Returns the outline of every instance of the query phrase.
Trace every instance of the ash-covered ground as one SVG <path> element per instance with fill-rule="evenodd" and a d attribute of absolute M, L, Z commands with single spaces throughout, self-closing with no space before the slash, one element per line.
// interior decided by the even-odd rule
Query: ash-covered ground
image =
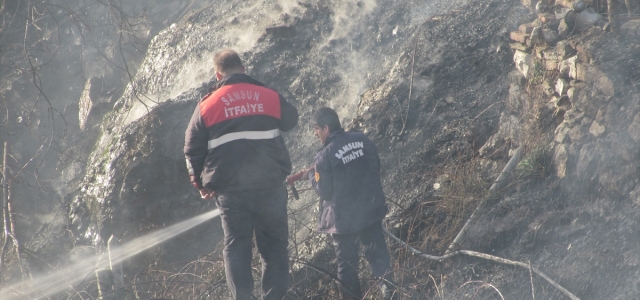
<path fill-rule="evenodd" d="M 301 113 L 299 126 L 285 136 L 296 170 L 306 167 L 319 147 L 307 123 L 315 108 L 330 105 L 339 111 L 345 127 L 364 131 L 378 146 L 382 161 L 384 187 L 392 210 L 385 222 L 390 231 L 420 251 L 436 256 L 443 255 L 470 215 L 480 206 L 464 240 L 454 248 L 477 251 L 524 263 L 545 274 L 580 299 L 634 299 L 637 294 L 638 253 L 637 148 L 638 45 L 596 26 L 564 38 L 575 50 L 574 69 L 587 68 L 594 78 L 547 67 L 552 59 L 537 53 L 556 48 L 555 44 L 528 45 L 532 73 L 517 71 L 510 33 L 539 17 L 517 1 L 365 1 L 265 1 L 258 3 L 227 1 L 174 6 L 176 22 L 148 21 L 149 38 L 139 50 L 144 54 L 126 73 L 77 70 L 66 75 L 72 82 L 52 84 L 52 70 L 41 71 L 35 82 L 16 71 L 3 73 L 3 97 L 8 116 L 0 132 L 8 139 L 16 170 L 32 156 L 48 163 L 46 180 L 39 179 L 36 164 L 30 165 L 13 186 L 14 213 L 27 271 L 35 277 L 73 263 L 79 253 L 103 253 L 106 240 L 113 234 L 126 242 L 216 207 L 200 200 L 188 182 L 181 147 L 188 117 L 213 80 L 212 53 L 229 46 L 241 52 L 249 74 L 281 92 Z M 439 262 L 413 255 L 405 247 L 390 240 L 401 299 L 569 299 L 567 295 L 530 270 L 462 255 Z M 142 298 L 194 299 L 161 274 L 196 274 L 200 298 L 225 298 L 216 248 L 220 237 L 219 223 L 212 221 L 131 260 L 125 268 L 130 293 Z M 313 232 L 317 197 L 306 191 L 299 200 L 290 202 L 292 276 L 291 299 L 329 299 L 336 296 L 333 255 L 324 237 Z M 52 119 L 76 124 L 67 135 L 45 122 L 47 105 L 37 114 L 19 104 L 27 94 L 38 100 L 49 92 L 62 96 L 51 97 Z M 518 146 L 526 151 L 508 187 L 491 196 L 486 192 Z M 21 271 L 15 258 L 7 258 L 2 282 L 21 282 Z M 546 94 L 547 85 L 554 85 L 563 78 L 574 91 Z M 41 123 L 13 124 L 22 113 L 40 116 Z M 96 296 L 92 280 L 84 280 L 75 287 Z M 49 133 L 52 137 L 47 155 L 37 152 Z M 3 52 L 3 66 L 9 57 L 20 57 L 17 45 L 12 52 Z M 77 93 L 56 92 L 55 86 L 68 86 Z M 90 102 L 88 113 L 81 114 L 83 99 Z M 74 293 L 61 293 L 56 298 L 73 299 Z M 8 5 L 5 13 L 19 7 Z"/>

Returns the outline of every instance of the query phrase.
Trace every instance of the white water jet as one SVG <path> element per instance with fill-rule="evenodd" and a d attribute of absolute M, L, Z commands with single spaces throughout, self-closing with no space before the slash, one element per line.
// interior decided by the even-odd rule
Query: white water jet
<path fill-rule="evenodd" d="M 6 300 L 32 298 L 44 298 L 71 288 L 75 284 L 85 279 L 90 276 L 94 276 L 94 273 L 97 268 L 105 268 L 109 266 L 109 259 L 98 262 L 100 255 L 95 255 L 81 260 L 73 265 L 67 267 L 63 269 L 56 270 L 49 274 L 36 277 L 31 280 L 26 280 L 3 288 L 0 292 L 0 299 Z M 166 228 L 155 231 L 135 239 L 124 244 L 111 252 L 111 259 L 114 263 L 118 263 L 157 245 L 198 225 L 216 217 L 221 213 L 216 209 L 173 225 Z"/>

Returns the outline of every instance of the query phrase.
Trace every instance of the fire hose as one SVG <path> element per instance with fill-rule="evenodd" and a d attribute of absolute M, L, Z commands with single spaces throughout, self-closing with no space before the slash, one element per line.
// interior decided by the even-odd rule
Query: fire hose
<path fill-rule="evenodd" d="M 299 191 L 304 191 L 313 190 L 313 188 L 309 188 L 300 190 L 296 189 L 295 184 L 296 180 L 297 181 L 303 180 L 306 176 L 313 168 L 309 168 L 298 172 L 297 173 L 286 178 L 284 184 L 290 186 L 292 194 L 295 200 L 299 200 Z"/>

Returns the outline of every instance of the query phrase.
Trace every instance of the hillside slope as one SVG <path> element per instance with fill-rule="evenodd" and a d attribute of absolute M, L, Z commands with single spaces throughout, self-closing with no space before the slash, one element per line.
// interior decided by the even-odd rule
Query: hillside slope
<path fill-rule="evenodd" d="M 260 3 L 221 1 L 192 12 L 154 37 L 136 75 L 95 131 L 101 133 L 79 142 L 78 149 L 92 150 L 85 163 L 60 162 L 58 182 L 66 186 L 60 191 L 66 216 L 52 221 L 24 244 L 36 256 L 51 260 L 30 262 L 33 272 L 52 272 L 51 262 L 70 265 L 81 250 L 105 253 L 105 241 L 113 234 L 125 242 L 214 208 L 213 204 L 200 200 L 188 182 L 181 149 L 187 118 L 212 81 L 211 56 L 218 49 L 232 46 L 241 52 L 249 74 L 282 92 L 302 113 L 298 127 L 284 135 L 296 170 L 307 166 L 319 146 L 309 129 L 310 116 L 318 106 L 337 107 L 346 128 L 364 131 L 378 146 L 383 165 L 382 176 L 391 211 L 384 224 L 394 235 L 425 254 L 443 255 L 472 213 L 476 214 L 462 240 L 452 248 L 482 252 L 531 265 L 581 299 L 634 299 L 638 293 L 639 240 L 637 236 L 640 188 L 637 180 L 640 136 L 639 45 L 598 27 L 575 32 L 559 45 L 514 46 L 508 36 L 521 24 L 538 18 L 517 1 L 489 0 L 412 2 L 380 1 L 264 1 Z M 402 299 L 568 299 L 565 294 L 528 270 L 461 255 L 441 261 L 424 259 L 389 239 Z M 226 297 L 216 245 L 221 237 L 218 223 L 213 221 L 129 261 L 124 271 L 132 284 L 128 292 L 144 299 L 163 298 Z M 313 232 L 317 197 L 311 191 L 289 204 L 293 285 L 289 294 L 290 299 L 329 299 L 336 296 L 333 254 L 325 237 Z M 510 185 L 494 194 L 487 191 L 517 148 L 523 149 L 524 157 L 512 175 Z M 4 280 L 19 283 L 20 274 L 15 261 Z M 94 282 L 83 282 L 78 289 L 97 297 Z M 517 58 L 527 56 L 528 73 Z"/>
<path fill-rule="evenodd" d="M 403 206 L 397 218 L 389 221 L 395 233 L 426 254 L 441 255 L 478 203 L 483 203 L 458 249 L 474 250 L 526 263 L 545 273 L 581 299 L 634 299 L 638 293 L 638 184 L 638 85 L 639 47 L 633 41 L 595 27 L 575 33 L 557 46 L 542 44 L 529 48 L 531 72 L 523 74 L 511 63 L 515 53 L 506 43 L 506 34 L 490 25 L 504 21 L 504 16 L 514 16 L 516 8 L 499 2 L 483 1 L 466 10 L 446 15 L 426 23 L 416 48 L 408 48 L 386 81 L 366 93 L 359 107 L 359 127 L 375 136 L 385 158 L 387 192 Z M 498 291 L 507 299 L 564 299 L 568 297 L 537 276 L 530 277 L 529 271 L 484 260 L 457 257 L 444 263 L 423 263 L 434 278 L 433 300 L 442 292 L 446 299 L 499 299 Z M 486 190 L 513 151 L 522 145 L 526 154 L 513 176 L 516 180 L 505 190 L 487 199 Z M 402 270 L 424 258 L 414 258 L 398 246 L 398 260 Z M 531 22 L 537 17 L 525 13 L 518 22 Z M 558 56 L 561 47 L 574 49 L 564 57 Z M 407 104 L 412 84 L 405 79 L 413 77 L 413 97 Z M 427 89 L 420 90 L 421 82 L 427 81 Z M 467 23 L 483 25 L 477 29 Z M 558 89 L 559 80 L 566 85 Z M 434 50 L 434 44 L 445 50 Z M 404 136 L 393 136 L 404 130 Z M 443 187 L 435 191 L 434 184 Z"/>

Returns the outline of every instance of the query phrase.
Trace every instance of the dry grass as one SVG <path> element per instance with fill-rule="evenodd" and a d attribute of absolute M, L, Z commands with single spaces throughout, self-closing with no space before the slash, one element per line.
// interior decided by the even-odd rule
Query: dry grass
<path fill-rule="evenodd" d="M 437 178 L 441 188 L 434 192 L 422 194 L 422 198 L 387 219 L 400 237 L 410 245 L 427 253 L 442 255 L 479 203 L 487 197 L 488 189 L 494 178 L 480 175 L 495 167 L 482 159 L 474 157 L 473 153 L 460 153 L 431 169 L 424 177 Z M 217 250 L 197 260 L 177 265 L 151 265 L 145 270 L 131 270 L 126 279 L 128 296 L 132 299 L 229 299 L 225 280 L 223 263 Z M 339 299 L 334 253 L 325 235 L 314 233 L 315 220 L 305 221 L 299 216 L 317 213 L 317 202 L 311 200 L 308 205 L 289 211 L 291 230 L 290 234 L 291 280 L 290 289 L 286 299 Z M 399 287 L 400 299 L 504 299 L 500 290 L 490 282 L 468 282 L 454 287 L 447 285 L 447 278 L 441 275 L 441 264 L 418 257 L 406 249 L 389 242 L 395 278 Z M 547 177 L 551 169 L 550 153 L 542 130 L 538 130 L 536 135 L 530 135 L 527 154 L 516 170 L 521 179 L 530 176 Z M 89 275 L 86 281 L 76 286 L 73 291 L 51 298 L 56 299 L 94 299 L 98 297 L 95 278 Z M 367 295 L 365 299 L 378 299 L 367 263 L 362 260 L 360 272 L 363 290 Z M 256 289 L 254 294 L 259 295 L 261 268 L 258 254 L 254 253 L 253 269 Z M 539 118 L 532 113 L 540 110 L 534 107 L 525 110 L 533 127 Z M 307 232 L 303 239 L 299 237 L 298 232 Z"/>

